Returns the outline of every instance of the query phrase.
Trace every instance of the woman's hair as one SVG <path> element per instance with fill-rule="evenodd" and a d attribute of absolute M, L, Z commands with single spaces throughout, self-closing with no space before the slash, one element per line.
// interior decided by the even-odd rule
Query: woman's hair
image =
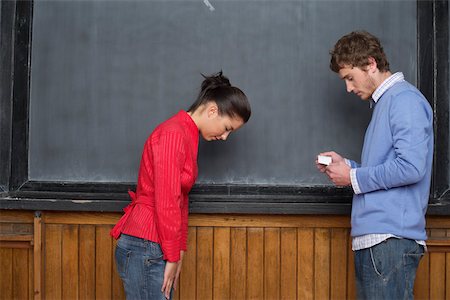
<path fill-rule="evenodd" d="M 245 94 L 238 88 L 231 85 L 229 79 L 222 74 L 222 71 L 210 76 L 206 76 L 202 74 L 204 80 L 201 85 L 201 90 L 196 100 L 187 111 L 189 112 L 193 112 L 202 105 L 212 101 L 216 103 L 218 107 L 219 115 L 225 115 L 233 118 L 237 116 L 241 118 L 245 124 L 249 120 L 251 113 L 250 105 Z"/>
<path fill-rule="evenodd" d="M 348 34 L 339 39 L 332 50 L 330 52 L 331 57 L 330 66 L 331 70 L 337 73 L 345 66 L 359 67 L 361 68 L 367 66 L 369 63 L 368 59 L 371 57 L 375 59 L 378 69 L 382 72 L 389 71 L 389 62 L 388 62 L 382 46 L 378 38 L 365 31 L 356 31 Z"/>

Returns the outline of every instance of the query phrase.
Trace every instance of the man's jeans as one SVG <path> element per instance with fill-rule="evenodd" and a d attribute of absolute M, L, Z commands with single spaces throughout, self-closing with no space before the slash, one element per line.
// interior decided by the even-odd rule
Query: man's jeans
<path fill-rule="evenodd" d="M 141 299 L 164 300 L 166 299 L 161 290 L 163 283 L 164 272 L 166 263 L 163 259 L 163 254 L 159 244 L 143 239 L 123 234 L 119 237 L 115 252 L 116 263 L 118 272 L 123 282 L 127 300 Z"/>
<path fill-rule="evenodd" d="M 385 241 L 370 248 L 355 251 L 355 270 L 358 299 L 414 299 L 413 290 L 415 277 L 419 262 L 424 252 L 424 246 L 417 244 L 414 240 L 406 239 L 390 238 Z"/>

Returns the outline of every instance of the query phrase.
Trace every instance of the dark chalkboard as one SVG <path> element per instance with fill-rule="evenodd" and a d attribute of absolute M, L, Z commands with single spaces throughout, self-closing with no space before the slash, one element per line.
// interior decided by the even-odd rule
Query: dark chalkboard
<path fill-rule="evenodd" d="M 199 152 L 199 183 L 275 184 L 280 185 L 328 185 L 328 180 L 316 171 L 314 164 L 315 154 L 332 148 L 350 158 L 358 160 L 364 133 L 371 114 L 368 103 L 346 93 L 344 84 L 329 68 L 329 51 L 340 36 L 353 30 L 365 29 L 380 37 L 390 60 L 392 71 L 402 71 L 409 82 L 416 83 L 417 63 L 416 1 L 196 1 L 45 1 L 34 2 L 31 76 L 29 172 L 30 180 L 49 181 L 102 182 L 135 182 L 143 144 L 155 126 L 181 109 L 187 109 L 195 97 L 202 79 L 200 73 L 209 74 L 220 70 L 248 95 L 252 105 L 253 114 L 248 124 L 224 142 L 201 142 Z"/>

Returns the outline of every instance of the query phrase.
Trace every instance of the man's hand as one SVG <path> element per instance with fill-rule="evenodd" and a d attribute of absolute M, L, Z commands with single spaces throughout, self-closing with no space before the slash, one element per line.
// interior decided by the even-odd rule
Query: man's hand
<path fill-rule="evenodd" d="M 330 179 L 335 185 L 340 186 L 346 186 L 351 185 L 350 174 L 350 167 L 345 163 L 345 159 L 337 153 L 333 151 L 329 151 L 327 152 L 323 152 L 318 155 L 330 156 L 332 159 L 332 163 L 328 166 L 321 164 L 320 165 L 316 159 L 316 166 L 320 172 L 327 174 Z"/>
<path fill-rule="evenodd" d="M 334 163 L 334 162 L 326 167 L 326 173 L 332 182 L 337 186 L 347 186 L 351 185 L 350 172 L 351 168 L 346 164 L 344 160 L 343 160 L 336 163 Z"/>

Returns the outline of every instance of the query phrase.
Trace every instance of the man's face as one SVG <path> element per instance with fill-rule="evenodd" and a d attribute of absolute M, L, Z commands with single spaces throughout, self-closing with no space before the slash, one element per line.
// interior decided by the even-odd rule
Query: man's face
<path fill-rule="evenodd" d="M 347 66 L 347 65 L 339 70 L 339 77 L 345 81 L 346 85 L 347 92 L 353 92 L 362 99 L 366 100 L 370 99 L 377 86 L 376 85 L 374 80 L 369 74 L 368 70 L 357 67 Z"/>

